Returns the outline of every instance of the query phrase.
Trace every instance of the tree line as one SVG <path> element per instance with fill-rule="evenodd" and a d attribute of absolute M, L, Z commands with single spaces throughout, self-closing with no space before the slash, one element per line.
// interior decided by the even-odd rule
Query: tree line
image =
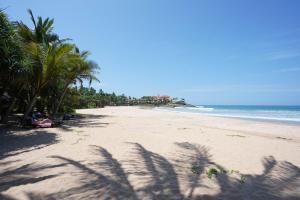
<path fill-rule="evenodd" d="M 186 104 L 184 99 L 172 98 L 168 96 L 144 96 L 140 98 L 133 97 L 124 95 L 124 94 L 120 95 L 116 95 L 114 92 L 110 93 L 106 93 L 101 88 L 98 92 L 92 87 L 87 88 L 82 86 L 78 87 L 74 86 L 76 87 L 69 88 L 69 91 L 65 98 L 62 108 L 65 112 L 72 112 L 75 107 L 75 109 L 94 108 L 101 108 L 105 106 L 126 106 L 145 105 L 160 106 L 164 105 L 175 106 L 186 105 Z"/>

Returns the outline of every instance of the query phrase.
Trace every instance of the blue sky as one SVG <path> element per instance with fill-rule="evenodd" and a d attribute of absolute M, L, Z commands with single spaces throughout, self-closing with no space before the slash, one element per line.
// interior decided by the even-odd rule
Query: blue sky
<path fill-rule="evenodd" d="M 11 20 L 21 20 L 27 24 L 31 23 L 26 9 L 31 8 L 36 16 L 55 18 L 55 31 L 63 38 L 71 38 L 82 50 L 88 50 L 92 52 L 91 59 L 97 62 L 101 67 L 99 75 L 102 84 L 92 84 L 95 88 L 110 92 L 123 93 L 127 95 L 134 96 L 165 94 L 184 98 L 189 102 L 195 104 L 245 104 L 280 105 L 300 105 L 300 1 L 294 0 L 254 0 L 248 1 L 202 0 L 138 0 L 102 1 L 98 0 L 78 1 L 63 1 L 53 0 L 49 1 L 31 0 L 22 1 L 18 0 L 1 0 L 0 7 L 5 8 Z"/>

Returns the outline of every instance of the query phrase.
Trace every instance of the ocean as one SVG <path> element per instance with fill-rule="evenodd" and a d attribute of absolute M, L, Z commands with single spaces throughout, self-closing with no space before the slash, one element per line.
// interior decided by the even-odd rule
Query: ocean
<path fill-rule="evenodd" d="M 300 123 L 300 106 L 268 106 L 246 105 L 200 105 L 193 107 L 176 107 L 174 108 L 160 107 L 156 109 L 177 112 L 185 112 L 196 113 L 213 116 L 227 117 L 238 118 L 250 119 L 261 120 L 269 120 L 274 121 L 289 122 Z"/>

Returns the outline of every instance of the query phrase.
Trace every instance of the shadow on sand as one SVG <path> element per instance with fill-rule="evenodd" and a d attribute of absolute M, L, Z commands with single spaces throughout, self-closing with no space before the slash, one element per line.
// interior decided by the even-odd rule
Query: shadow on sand
<path fill-rule="evenodd" d="M 30 131 L 22 129 L 2 128 L 0 130 L 0 159 L 6 158 L 7 157 L 16 155 L 45 147 L 53 144 L 57 142 L 57 138 L 56 134 L 42 129 L 39 129 Z"/>
<path fill-rule="evenodd" d="M 13 198 L 8 196 L 1 193 L 13 187 L 15 187 L 28 184 L 32 184 L 40 182 L 57 176 L 59 175 L 40 175 L 44 170 L 52 168 L 61 167 L 65 165 L 65 164 L 52 165 L 42 166 L 37 165 L 33 163 L 34 164 L 27 164 L 13 169 L 9 169 L 2 173 L 0 173 L 0 199 L 2 200 L 6 200 L 15 199 Z"/>
<path fill-rule="evenodd" d="M 16 168 L 6 168 L 11 164 L 17 162 L 21 160 L 14 160 L 2 161 L 6 158 L 43 148 L 50 145 L 54 144 L 58 142 L 56 134 L 40 129 L 41 130 L 36 130 L 30 131 L 18 128 L 7 128 L 1 127 L 0 132 L 0 192 L 0 199 L 13 199 L 1 193 L 13 187 L 28 184 L 32 184 L 51 178 L 55 177 L 56 175 L 39 176 L 38 173 L 42 173 L 46 169 L 54 167 L 62 166 L 63 165 L 49 166 L 38 166 L 34 164 L 28 164 L 20 166 Z"/>
<path fill-rule="evenodd" d="M 69 120 L 65 120 L 63 124 L 62 125 L 57 128 L 59 128 L 64 131 L 72 131 L 74 127 L 75 128 L 90 127 L 96 128 L 101 127 L 105 127 L 109 125 L 109 123 L 101 122 L 100 120 L 104 118 L 109 117 L 108 115 L 78 115 L 75 119 Z"/>
<path fill-rule="evenodd" d="M 132 151 L 127 159 L 120 161 L 114 158 L 111 153 L 102 147 L 92 146 L 93 151 L 99 158 L 93 162 L 88 164 L 68 158 L 60 156 L 53 156 L 52 159 L 58 163 L 53 167 L 68 167 L 72 171 L 64 170 L 79 179 L 75 186 L 63 191 L 51 194 L 36 193 L 30 192 L 26 193 L 27 198 L 32 200 L 43 199 L 129 199 L 137 200 L 138 199 L 222 199 L 239 200 L 243 199 L 256 200 L 271 200 L 276 199 L 293 200 L 300 199 L 300 169 L 289 162 L 281 162 L 277 161 L 272 157 L 265 158 L 263 162 L 264 169 L 263 173 L 258 175 L 244 174 L 245 182 L 241 183 L 239 178 L 228 173 L 221 173 L 209 179 L 205 173 L 208 167 L 214 167 L 221 171 L 223 167 L 211 161 L 211 157 L 206 147 L 200 145 L 188 143 L 176 143 L 176 152 L 168 158 L 148 150 L 138 143 L 129 143 L 132 147 Z M 14 172 L 6 172 L 5 176 L 9 177 L 9 174 L 31 173 L 42 168 L 34 169 L 29 169 L 30 166 L 24 166 Z M 198 165 L 198 170 L 196 174 L 191 171 L 191 165 Z M 33 183 L 49 177 L 40 177 L 40 179 L 28 179 Z M 22 180 L 17 184 L 23 184 L 27 182 Z M 0 187 L 6 189 L 5 184 Z M 4 197 L 8 199 L 13 199 L 6 196 Z"/>

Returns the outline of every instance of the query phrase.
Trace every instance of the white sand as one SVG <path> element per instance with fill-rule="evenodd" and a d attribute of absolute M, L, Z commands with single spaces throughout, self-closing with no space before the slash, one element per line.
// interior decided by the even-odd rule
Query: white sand
<path fill-rule="evenodd" d="M 0 143 L 0 199 L 185 199 L 300 199 L 300 126 L 277 123 L 251 121 L 216 117 L 211 117 L 185 113 L 173 113 L 133 107 L 109 107 L 102 109 L 94 109 L 78 110 L 78 113 L 91 115 L 84 119 L 69 122 L 61 128 L 14 131 L 1 130 Z M 206 171 L 212 168 L 218 169 L 218 175 L 208 179 Z M 219 171 L 226 168 L 227 173 Z"/>

